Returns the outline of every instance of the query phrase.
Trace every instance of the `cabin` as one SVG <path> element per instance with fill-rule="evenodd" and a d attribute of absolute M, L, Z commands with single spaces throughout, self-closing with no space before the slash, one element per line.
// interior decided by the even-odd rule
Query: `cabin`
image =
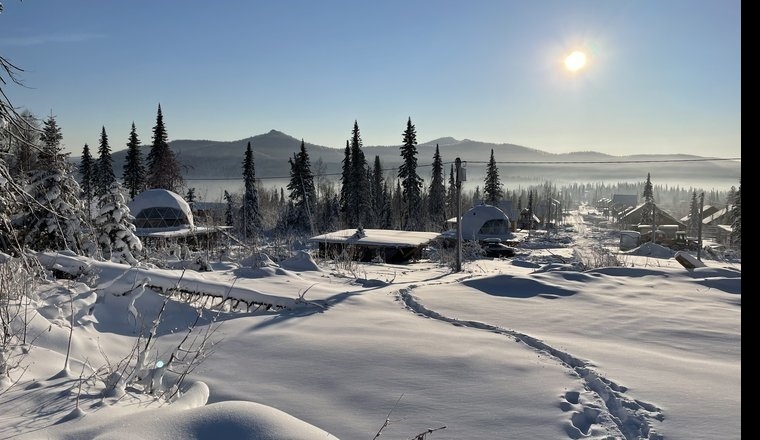
<path fill-rule="evenodd" d="M 620 217 L 619 222 L 622 230 L 635 229 L 639 224 L 650 225 L 652 223 L 650 218 L 652 206 L 650 203 L 643 203 L 626 212 Z M 655 203 L 655 217 L 654 222 L 658 229 L 663 225 L 676 225 L 678 229 L 684 229 L 685 225 L 670 214 L 660 208 Z"/>
<path fill-rule="evenodd" d="M 518 219 L 517 224 L 518 229 L 536 229 L 541 220 L 536 215 L 526 208 L 523 208 Z"/>
<path fill-rule="evenodd" d="M 308 242 L 318 245 L 318 256 L 325 258 L 346 258 L 363 262 L 378 261 L 389 263 L 403 263 L 410 260 L 421 259 L 424 248 L 442 235 L 432 232 L 373 229 L 360 229 L 346 229 L 315 236 L 310 238 Z"/>

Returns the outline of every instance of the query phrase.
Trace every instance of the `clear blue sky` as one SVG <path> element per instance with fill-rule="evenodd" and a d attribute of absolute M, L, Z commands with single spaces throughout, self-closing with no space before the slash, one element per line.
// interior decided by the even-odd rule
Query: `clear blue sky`
<path fill-rule="evenodd" d="M 419 143 L 443 136 L 517 144 L 552 152 L 592 150 L 613 154 L 678 153 L 732 157 L 741 155 L 741 2 L 737 0 L 673 0 L 525 1 L 521 0 L 243 1 L 148 0 L 112 1 L 4 0 L 5 10 L 0 16 L 0 53 L 24 69 L 22 78 L 28 87 L 4 86 L 14 104 L 41 116 L 56 114 L 68 150 L 78 156 L 84 144 L 97 145 L 101 127 L 105 125 L 113 151 L 124 149 L 133 120 L 142 143 L 150 143 L 158 103 L 162 106 L 169 139 L 237 140 L 276 129 L 315 144 L 343 148 L 357 119 L 365 145 L 400 145 L 408 116 L 416 126 Z M 564 68 L 564 57 L 573 50 L 583 50 L 590 60 L 585 68 L 573 73 Z"/>

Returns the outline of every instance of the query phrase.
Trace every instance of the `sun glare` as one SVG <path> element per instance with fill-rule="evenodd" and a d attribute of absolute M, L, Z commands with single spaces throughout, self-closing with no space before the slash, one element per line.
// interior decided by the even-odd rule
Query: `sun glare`
<path fill-rule="evenodd" d="M 565 58 L 564 64 L 566 68 L 570 71 L 575 72 L 580 70 L 585 67 L 587 61 L 587 57 L 585 53 L 580 51 L 574 51 Z"/>

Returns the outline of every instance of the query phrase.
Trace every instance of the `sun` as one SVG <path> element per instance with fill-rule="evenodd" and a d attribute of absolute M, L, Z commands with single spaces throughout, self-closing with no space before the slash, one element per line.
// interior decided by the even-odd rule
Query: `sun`
<path fill-rule="evenodd" d="M 587 63 L 587 57 L 585 53 L 580 51 L 574 51 L 565 58 L 564 63 L 567 70 L 574 72 L 579 71 L 585 67 Z"/>

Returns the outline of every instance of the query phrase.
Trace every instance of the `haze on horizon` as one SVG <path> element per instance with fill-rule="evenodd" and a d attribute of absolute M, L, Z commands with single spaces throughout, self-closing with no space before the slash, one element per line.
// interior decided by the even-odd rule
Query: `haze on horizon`
<path fill-rule="evenodd" d="M 657 153 L 741 157 L 741 4 L 740 0 L 596 1 L 416 1 L 350 2 L 341 0 L 264 2 L 134 1 L 127 7 L 117 2 L 6 2 L 0 21 L 0 43 L 4 56 L 25 70 L 21 77 L 27 88 L 11 84 L 3 89 L 15 104 L 42 118 L 52 113 L 57 116 L 67 150 L 78 156 L 85 142 L 96 147 L 101 127 L 105 125 L 113 151 L 123 150 L 133 120 L 143 144 L 150 143 L 157 105 L 161 104 L 170 140 L 187 139 L 237 140 L 276 129 L 318 145 L 343 148 L 356 119 L 365 145 L 400 145 L 407 117 L 412 117 L 420 143 L 444 136 L 488 142 L 517 144 L 553 153 L 591 150 L 614 155 Z"/>

